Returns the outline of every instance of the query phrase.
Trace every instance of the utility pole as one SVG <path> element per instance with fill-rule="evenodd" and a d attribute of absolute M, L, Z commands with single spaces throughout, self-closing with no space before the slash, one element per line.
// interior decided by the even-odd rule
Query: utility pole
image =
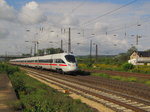
<path fill-rule="evenodd" d="M 136 45 L 138 45 L 138 38 L 140 38 L 142 37 L 137 35 L 136 38 Z"/>
<path fill-rule="evenodd" d="M 98 45 L 96 43 L 96 52 L 95 57 L 97 62 L 98 54 Z"/>
<path fill-rule="evenodd" d="M 137 49 L 138 52 L 138 48 L 139 40 L 138 39 L 142 37 L 137 35 L 136 37 L 136 41 Z"/>
<path fill-rule="evenodd" d="M 36 56 L 36 41 L 34 41 L 34 56 Z"/>
<path fill-rule="evenodd" d="M 63 52 L 63 40 L 61 40 L 61 49 Z"/>
<path fill-rule="evenodd" d="M 37 41 L 32 41 L 34 44 L 34 56 L 36 56 L 37 55 L 38 47 L 39 42 Z"/>
<path fill-rule="evenodd" d="M 90 42 L 90 65 L 92 62 L 92 39 Z"/>
<path fill-rule="evenodd" d="M 32 56 L 32 48 L 31 46 L 30 52 L 30 56 Z"/>
<path fill-rule="evenodd" d="M 37 46 L 36 47 L 36 54 L 38 54 L 38 51 L 39 43 L 40 42 L 36 41 Z"/>
<path fill-rule="evenodd" d="M 69 33 L 68 46 L 68 53 L 72 52 L 71 51 L 71 28 L 69 28 Z"/>

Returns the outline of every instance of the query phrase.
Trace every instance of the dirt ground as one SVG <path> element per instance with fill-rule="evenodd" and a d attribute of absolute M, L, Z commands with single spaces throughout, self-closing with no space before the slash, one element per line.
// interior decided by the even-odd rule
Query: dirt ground
<path fill-rule="evenodd" d="M 17 112 L 13 110 L 10 106 L 10 105 L 13 101 L 17 100 L 15 93 L 13 89 L 10 81 L 9 80 L 8 76 L 5 74 L 0 74 L 0 112 Z"/>

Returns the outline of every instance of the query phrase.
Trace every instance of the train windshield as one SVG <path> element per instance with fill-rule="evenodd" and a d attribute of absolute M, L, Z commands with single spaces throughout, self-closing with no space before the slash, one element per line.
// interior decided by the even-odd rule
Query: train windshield
<path fill-rule="evenodd" d="M 76 61 L 74 56 L 72 55 L 66 55 L 65 57 L 68 62 L 75 63 Z"/>

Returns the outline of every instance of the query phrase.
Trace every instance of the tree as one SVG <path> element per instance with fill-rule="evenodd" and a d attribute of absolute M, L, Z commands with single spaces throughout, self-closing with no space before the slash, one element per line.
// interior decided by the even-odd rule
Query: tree
<path fill-rule="evenodd" d="M 114 60 L 118 63 L 123 63 L 128 61 L 129 59 L 129 58 L 133 52 L 137 51 L 137 48 L 134 46 L 129 49 L 128 50 L 126 53 L 121 53 L 114 58 Z"/>
<path fill-rule="evenodd" d="M 32 55 L 30 54 L 24 54 L 23 52 L 22 56 L 29 57 Z"/>
<path fill-rule="evenodd" d="M 133 46 L 129 49 L 128 49 L 127 53 L 129 57 L 133 52 L 137 51 L 137 48 L 134 46 Z"/>
<path fill-rule="evenodd" d="M 49 48 L 45 49 L 40 49 L 38 50 L 38 54 L 36 54 L 42 56 L 46 53 L 47 54 L 52 54 L 63 53 L 64 51 L 60 48 Z"/>
<path fill-rule="evenodd" d="M 146 50 L 144 50 L 150 52 L 150 49 Z"/>
<path fill-rule="evenodd" d="M 44 55 L 44 49 L 39 49 L 37 55 L 42 56 Z"/>

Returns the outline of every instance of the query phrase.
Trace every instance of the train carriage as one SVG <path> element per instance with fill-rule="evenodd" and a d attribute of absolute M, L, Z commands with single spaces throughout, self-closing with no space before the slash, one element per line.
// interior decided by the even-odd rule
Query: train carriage
<path fill-rule="evenodd" d="M 18 59 L 10 60 L 10 63 L 17 65 L 27 66 L 37 68 L 49 69 L 63 72 L 69 72 L 76 71 L 78 69 L 77 64 L 77 62 L 74 55 L 69 53 L 58 53 L 60 54 L 56 54 L 41 56 L 33 57 Z"/>

